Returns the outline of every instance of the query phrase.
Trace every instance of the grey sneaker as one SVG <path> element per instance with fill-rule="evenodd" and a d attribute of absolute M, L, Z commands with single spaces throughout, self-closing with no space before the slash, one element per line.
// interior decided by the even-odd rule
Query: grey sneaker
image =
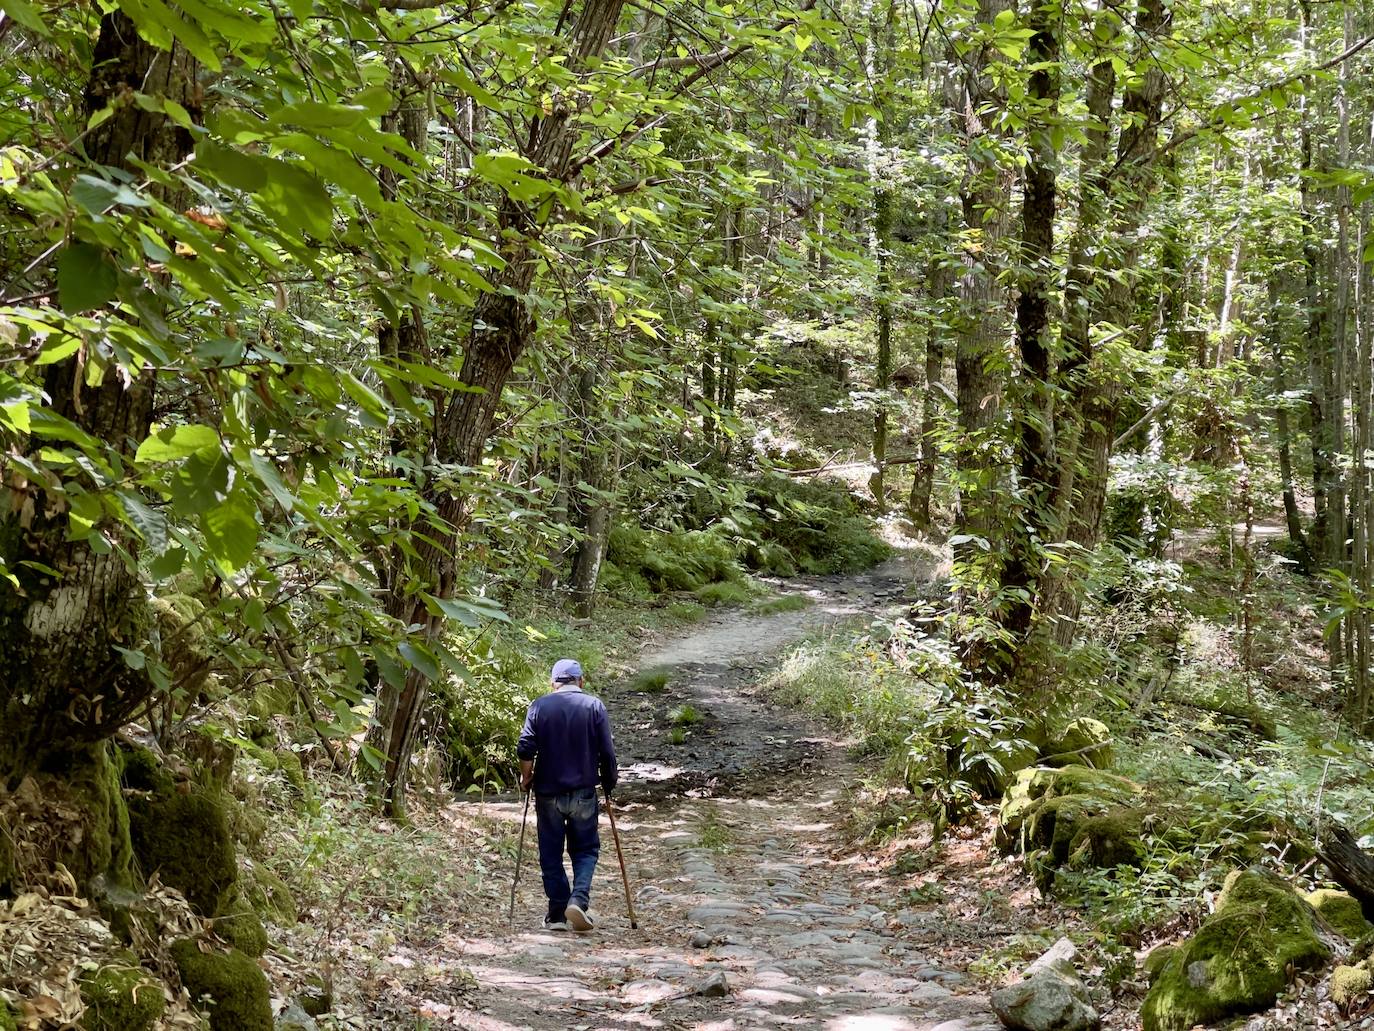
<path fill-rule="evenodd" d="M 556 931 L 565 932 L 569 930 L 569 924 L 564 920 L 552 920 L 545 918 L 543 922 L 543 928 L 547 931 Z"/>
<path fill-rule="evenodd" d="M 576 932 L 586 932 L 594 929 L 594 921 L 581 905 L 571 901 L 567 906 L 565 911 L 568 925 Z"/>

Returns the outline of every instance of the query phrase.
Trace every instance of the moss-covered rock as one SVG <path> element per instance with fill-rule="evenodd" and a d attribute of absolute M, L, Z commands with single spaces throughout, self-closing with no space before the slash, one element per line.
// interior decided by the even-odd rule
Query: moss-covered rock
<path fill-rule="evenodd" d="M 297 906 L 290 890 L 286 883 L 270 869 L 259 863 L 250 863 L 241 874 L 241 889 L 245 900 L 259 916 L 282 927 L 294 926 L 298 918 Z"/>
<path fill-rule="evenodd" d="M 1330 889 L 1320 889 L 1307 895 L 1307 900 L 1326 923 L 1334 930 L 1350 941 L 1357 941 L 1373 930 L 1374 926 L 1364 916 L 1360 902 L 1346 892 Z"/>
<path fill-rule="evenodd" d="M 322 976 L 316 974 L 308 977 L 299 995 L 299 1003 L 304 1012 L 313 1017 L 318 1017 L 330 1011 L 333 1005 L 333 991 L 329 982 Z"/>
<path fill-rule="evenodd" d="M 61 863 L 73 876 L 83 891 L 96 881 L 121 884 L 133 884 L 129 817 L 120 785 L 118 765 L 108 745 L 100 744 L 74 751 L 62 759 L 60 768 L 51 773 L 41 772 L 33 776 L 33 784 L 43 801 L 43 809 L 63 827 L 46 837 L 53 851 L 41 858 L 50 864 Z"/>
<path fill-rule="evenodd" d="M 1139 810 L 1118 806 L 1098 816 L 1092 816 L 1080 821 L 1069 841 L 1068 865 L 1075 868 L 1097 868 L 1108 869 L 1123 865 L 1138 867 L 1142 864 L 1145 852 L 1142 836 L 1143 817 Z"/>
<path fill-rule="evenodd" d="M 233 948 L 225 952 L 210 949 L 201 939 L 184 939 L 173 944 L 170 951 L 183 983 L 195 1003 L 209 1009 L 211 1031 L 274 1031 L 269 986 L 265 975 L 251 957 Z"/>
<path fill-rule="evenodd" d="M 1287 984 L 1290 971 L 1315 968 L 1328 960 L 1330 952 L 1317 935 L 1315 910 L 1278 877 L 1257 867 L 1231 873 L 1219 898 L 1216 913 L 1202 924 L 1197 933 L 1166 958 L 1141 1009 L 1144 1031 L 1187 1031 L 1198 1024 L 1208 1024 L 1229 1016 L 1267 1009 Z"/>
<path fill-rule="evenodd" d="M 260 957 L 267 951 L 268 937 L 260 917 L 245 903 L 236 902 L 229 905 L 227 913 L 214 919 L 213 928 L 216 935 L 231 946 L 254 958 Z"/>
<path fill-rule="evenodd" d="M 81 979 L 79 987 L 86 1008 L 78 1026 L 85 1031 L 149 1031 L 157 1025 L 167 1007 L 162 984 L 146 971 L 131 962 L 104 966 Z"/>
<path fill-rule="evenodd" d="M 1080 717 L 1070 722 L 1061 735 L 1047 743 L 1042 750 L 1043 764 L 1051 766 L 1081 765 L 1101 769 L 1110 766 L 1113 755 L 1111 730 L 1101 721 L 1087 717 Z"/>
<path fill-rule="evenodd" d="M 1069 766 L 1062 768 L 1033 767 L 1018 772 L 1012 785 L 1005 794 L 999 817 L 999 839 L 1005 848 L 1015 847 L 1021 839 L 1022 831 L 1046 801 L 1056 798 L 1076 796 L 1095 799 L 1100 802 L 1095 815 L 1105 814 L 1110 807 L 1126 805 L 1137 799 L 1141 792 L 1140 786 L 1125 778 L 1083 766 Z"/>
<path fill-rule="evenodd" d="M 0 1031 L 17 1031 L 17 1024 L 16 1017 L 5 1002 L 0 1001 Z"/>
<path fill-rule="evenodd" d="M 1152 985 L 1177 951 L 1175 946 L 1161 946 L 1152 950 L 1145 958 L 1142 969 L 1148 983 Z"/>
<path fill-rule="evenodd" d="M 214 790 L 188 783 L 170 785 L 164 775 L 156 774 L 146 780 L 138 773 L 128 803 L 133 850 L 142 873 L 147 877 L 156 872 L 163 883 L 182 892 L 195 910 L 203 916 L 214 916 L 233 890 L 237 875 L 237 863 L 225 797 Z M 129 784 L 130 771 L 126 764 L 125 779 Z M 135 787 L 150 782 L 153 788 Z"/>
<path fill-rule="evenodd" d="M 1368 995 L 1374 984 L 1374 975 L 1363 965 L 1357 966 L 1337 966 L 1333 972 L 1329 987 L 1329 997 L 1343 1011 L 1347 1011 L 1356 1003 Z"/>

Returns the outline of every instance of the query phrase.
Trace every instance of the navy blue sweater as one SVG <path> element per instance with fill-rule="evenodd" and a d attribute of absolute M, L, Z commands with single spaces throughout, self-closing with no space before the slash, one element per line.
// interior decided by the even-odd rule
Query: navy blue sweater
<path fill-rule="evenodd" d="M 517 747 L 520 760 L 535 760 L 533 790 L 539 795 L 555 795 L 601 784 L 608 793 L 614 790 L 618 777 L 615 753 L 608 712 L 601 700 L 575 687 L 563 687 L 537 699 L 530 705 Z"/>

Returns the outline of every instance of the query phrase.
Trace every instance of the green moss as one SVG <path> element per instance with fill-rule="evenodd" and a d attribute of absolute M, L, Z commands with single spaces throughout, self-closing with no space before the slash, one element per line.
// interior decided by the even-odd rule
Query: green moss
<path fill-rule="evenodd" d="M 263 972 L 249 955 L 232 949 L 227 952 L 202 951 L 202 942 L 195 939 L 184 939 L 173 944 L 170 952 L 193 1002 L 209 1007 L 211 1031 L 273 1031 L 273 1022 L 268 981 Z"/>
<path fill-rule="evenodd" d="M 1366 996 L 1374 985 L 1374 977 L 1367 968 L 1360 966 L 1337 966 L 1333 972 L 1329 987 L 1329 998 L 1343 1011 L 1349 1010 L 1354 1003 Z"/>
<path fill-rule="evenodd" d="M 242 888 L 245 899 L 260 916 L 282 927 L 294 925 L 298 918 L 296 903 L 286 883 L 270 869 L 254 862 L 245 872 Z"/>
<path fill-rule="evenodd" d="M 68 755 L 61 773 L 45 773 L 35 776 L 39 792 L 53 803 L 56 809 L 76 814 L 80 827 L 56 839 L 54 854 L 47 858 L 65 866 L 84 889 L 98 876 L 108 884 L 129 885 L 132 881 L 129 817 L 120 785 L 118 764 L 107 746 L 100 744 Z"/>
<path fill-rule="evenodd" d="M 1177 951 L 1174 946 L 1161 946 L 1152 950 L 1146 957 L 1143 964 L 1143 971 L 1149 984 L 1153 984 L 1160 974 Z"/>
<path fill-rule="evenodd" d="M 752 596 L 747 587 L 743 584 L 727 581 L 708 584 L 698 589 L 695 593 L 698 600 L 709 607 L 739 605 L 743 605 L 749 602 Z"/>
<path fill-rule="evenodd" d="M 1075 868 L 1099 868 L 1110 869 L 1121 865 L 1139 867 L 1143 862 L 1145 850 L 1142 840 L 1142 815 L 1139 811 L 1125 807 L 1117 807 L 1100 816 L 1090 817 L 1080 822 L 1074 831 L 1069 844 L 1068 864 Z"/>
<path fill-rule="evenodd" d="M 1374 926 L 1364 917 L 1360 902 L 1345 892 L 1329 889 L 1320 889 L 1307 895 L 1307 900 L 1328 925 L 1347 939 L 1355 941 L 1374 930 Z"/>
<path fill-rule="evenodd" d="M 1074 796 L 1090 797 L 1115 805 L 1127 804 L 1138 798 L 1141 792 L 1140 786 L 1125 778 L 1082 766 L 1069 766 L 1059 769 L 1034 767 L 1021 770 L 1016 774 L 1011 786 L 1005 793 L 1000 813 L 998 836 L 1004 847 L 1013 847 L 1017 842 L 1026 823 L 1040 809 L 1042 800 Z M 1097 811 L 1105 813 L 1105 805 Z"/>
<path fill-rule="evenodd" d="M 162 984 L 141 968 L 131 964 L 116 964 L 100 968 L 80 980 L 80 992 L 86 1008 L 79 1025 L 85 1031 L 149 1031 L 157 1025 L 164 1012 L 166 1003 Z"/>
<path fill-rule="evenodd" d="M 16 1017 L 5 1002 L 0 1001 L 0 1031 L 18 1031 Z"/>
<path fill-rule="evenodd" d="M 1081 716 L 1069 723 L 1061 735 L 1047 743 L 1042 752 L 1045 765 L 1056 766 L 1083 765 L 1103 770 L 1112 764 L 1112 731 L 1099 720 Z"/>
<path fill-rule="evenodd" d="M 145 877 L 157 873 L 163 883 L 182 892 L 196 911 L 205 917 L 217 914 L 234 887 L 237 875 L 235 849 L 224 796 L 205 788 L 180 784 L 174 789 L 134 794 L 128 805 L 135 856 Z"/>
<path fill-rule="evenodd" d="M 231 946 L 252 957 L 260 957 L 266 952 L 268 945 L 268 937 L 261 919 L 246 903 L 237 901 L 229 905 L 227 914 L 213 919 L 213 929 L 215 934 Z"/>
<path fill-rule="evenodd" d="M 1230 875 L 1218 900 L 1217 912 L 1203 923 L 1196 934 L 1167 958 L 1146 998 L 1142 1011 L 1143 1031 L 1186 1031 L 1198 1024 L 1209 1024 L 1225 1017 L 1263 1010 L 1269 1007 L 1288 983 L 1289 971 L 1314 968 L 1329 959 L 1329 951 L 1316 935 L 1315 913 L 1310 906 L 1279 878 L 1261 869 L 1253 868 Z"/>

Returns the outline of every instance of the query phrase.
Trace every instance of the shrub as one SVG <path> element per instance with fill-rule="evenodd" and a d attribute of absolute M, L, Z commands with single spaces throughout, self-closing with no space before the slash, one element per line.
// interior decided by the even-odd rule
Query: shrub
<path fill-rule="evenodd" d="M 653 591 L 696 591 L 709 584 L 740 581 L 743 575 L 731 545 L 722 534 L 704 530 L 662 532 L 646 530 L 630 525 L 619 525 L 610 532 L 607 557 L 620 584 L 633 587 L 641 583 Z"/>
<path fill-rule="evenodd" d="M 744 546 L 744 559 L 754 568 L 788 576 L 798 570 L 812 574 L 830 574 L 855 571 L 872 566 L 890 555 L 891 548 L 874 534 L 871 522 L 860 513 L 857 502 L 842 485 L 819 481 L 797 482 L 785 477 L 771 476 L 751 482 L 747 500 L 756 513 L 740 520 L 748 536 L 755 538 Z"/>

